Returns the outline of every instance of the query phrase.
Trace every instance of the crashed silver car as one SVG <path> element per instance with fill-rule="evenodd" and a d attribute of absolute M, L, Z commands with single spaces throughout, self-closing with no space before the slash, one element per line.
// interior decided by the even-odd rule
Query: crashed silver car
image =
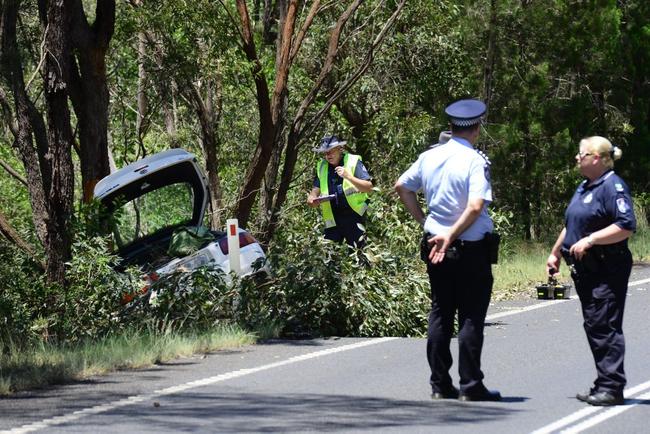
<path fill-rule="evenodd" d="M 210 231 L 202 225 L 209 197 L 206 177 L 200 168 L 194 155 L 182 149 L 172 149 L 152 155 L 128 165 L 104 178 L 95 187 L 94 196 L 103 204 L 118 253 L 122 260 L 121 266 L 135 265 L 141 267 L 145 273 L 156 278 L 180 270 L 191 270 L 204 266 L 219 268 L 227 275 L 231 270 L 226 232 Z M 258 272 L 268 273 L 265 254 L 257 240 L 246 230 L 238 228 L 240 252 L 240 269 L 237 274 L 243 276 Z"/>

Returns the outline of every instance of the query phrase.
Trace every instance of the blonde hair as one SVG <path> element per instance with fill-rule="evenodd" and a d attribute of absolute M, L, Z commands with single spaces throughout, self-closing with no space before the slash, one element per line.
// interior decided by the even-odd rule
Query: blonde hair
<path fill-rule="evenodd" d="M 591 136 L 581 140 L 579 146 L 583 147 L 587 150 L 600 156 L 604 166 L 610 169 L 614 168 L 614 161 L 620 159 L 622 155 L 622 150 L 614 145 L 606 138 L 599 136 Z"/>

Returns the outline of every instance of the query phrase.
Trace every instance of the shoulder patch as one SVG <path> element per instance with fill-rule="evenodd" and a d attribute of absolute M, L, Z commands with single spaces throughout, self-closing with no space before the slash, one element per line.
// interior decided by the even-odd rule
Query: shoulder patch
<path fill-rule="evenodd" d="M 623 192 L 624 190 L 624 188 L 622 184 L 620 183 L 615 183 L 615 188 L 617 192 Z"/>
<path fill-rule="evenodd" d="M 618 211 L 622 213 L 626 213 L 630 210 L 630 206 L 627 201 L 628 200 L 624 197 L 619 197 L 616 201 Z"/>

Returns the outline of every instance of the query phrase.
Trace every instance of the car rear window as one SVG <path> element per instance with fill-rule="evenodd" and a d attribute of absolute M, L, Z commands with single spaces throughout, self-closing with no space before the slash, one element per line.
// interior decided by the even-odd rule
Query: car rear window
<path fill-rule="evenodd" d="M 113 213 L 115 225 L 114 233 L 116 243 L 120 248 L 137 240 L 148 236 L 162 229 L 188 223 L 192 218 L 194 201 L 191 183 L 176 183 L 150 191 L 118 207 Z"/>

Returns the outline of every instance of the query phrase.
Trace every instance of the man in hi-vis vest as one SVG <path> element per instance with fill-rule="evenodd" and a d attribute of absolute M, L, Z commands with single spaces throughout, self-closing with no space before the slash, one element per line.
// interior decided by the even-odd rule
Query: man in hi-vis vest
<path fill-rule="evenodd" d="M 365 243 L 365 216 L 368 200 L 368 194 L 373 188 L 370 175 L 361 160 L 360 156 L 345 152 L 343 146 L 347 143 L 334 136 L 327 136 L 322 139 L 320 146 L 314 149 L 315 152 L 324 154 L 324 158 L 319 160 L 316 165 L 313 187 L 307 198 L 307 204 L 311 207 L 321 207 L 325 228 L 324 234 L 326 239 L 340 242 L 344 240 L 349 245 L 355 247 L 362 247 Z"/>

